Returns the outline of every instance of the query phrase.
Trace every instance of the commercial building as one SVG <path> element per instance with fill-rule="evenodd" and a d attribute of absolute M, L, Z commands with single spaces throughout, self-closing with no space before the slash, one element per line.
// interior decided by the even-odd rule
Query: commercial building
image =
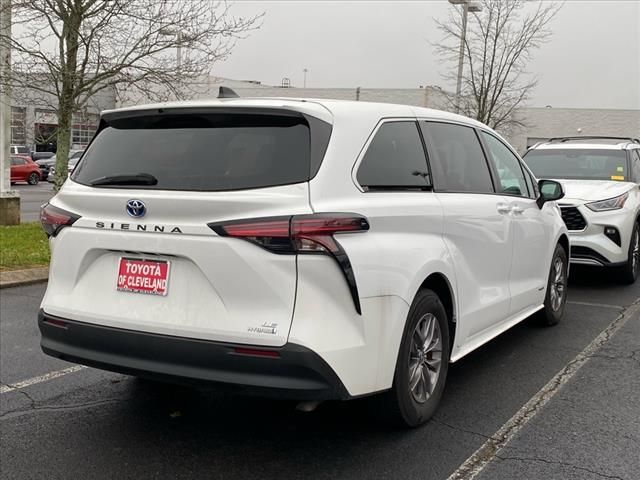
<path fill-rule="evenodd" d="M 514 129 L 507 137 L 511 144 L 520 152 L 537 143 L 553 137 L 588 135 L 622 136 L 632 138 L 640 138 L 640 109 L 583 109 L 547 107 L 545 108 L 522 108 L 517 113 L 518 119 L 524 123 L 526 127 Z"/>
<path fill-rule="evenodd" d="M 57 132 L 58 122 L 56 97 L 24 88 L 17 88 L 12 91 L 11 114 L 11 145 L 27 145 L 31 151 L 55 151 L 57 143 Z M 98 124 L 99 114 L 102 110 L 113 109 L 116 105 L 116 93 L 114 88 L 106 88 L 90 98 L 85 108 L 73 114 L 71 148 L 82 148 L 88 144 L 95 132 Z"/>
<path fill-rule="evenodd" d="M 514 116 L 526 126 L 501 132 L 520 153 L 524 152 L 529 146 L 552 137 L 582 135 L 607 135 L 640 138 L 640 109 L 581 109 L 548 107 L 544 108 L 520 108 Z M 294 88 L 284 82 L 284 86 L 268 86 L 256 81 L 241 81 L 211 76 L 191 85 L 184 96 L 192 99 L 215 98 L 221 85 L 229 87 L 243 97 L 288 97 L 325 98 L 406 104 L 446 110 L 449 105 L 442 89 L 436 86 L 427 86 L 411 89 L 377 88 Z M 12 106 L 11 144 L 27 145 L 34 149 L 46 149 L 55 148 L 55 133 L 57 122 L 54 98 L 44 98 L 31 92 L 22 91 L 15 94 Z M 72 136 L 72 148 L 81 148 L 87 144 L 96 130 L 99 111 L 124 106 L 147 103 L 151 100 L 139 95 L 118 93 L 112 88 L 102 91 L 90 99 L 85 109 L 74 116 Z"/>

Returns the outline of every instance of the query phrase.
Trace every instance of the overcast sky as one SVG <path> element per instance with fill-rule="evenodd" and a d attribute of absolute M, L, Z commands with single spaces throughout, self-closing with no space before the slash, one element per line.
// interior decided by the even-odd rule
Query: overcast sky
<path fill-rule="evenodd" d="M 439 33 L 435 28 L 433 18 L 445 19 L 451 6 L 446 0 L 388 1 L 245 1 L 235 1 L 231 10 L 237 16 L 249 16 L 265 12 L 262 27 L 240 42 L 229 59 L 215 65 L 212 74 L 235 79 L 250 79 L 278 85 L 283 77 L 289 77 L 295 86 L 303 86 L 303 68 L 308 68 L 307 87 L 383 87 L 416 88 L 420 85 L 437 85 L 448 87 L 441 77 L 443 69 L 435 56 L 430 42 L 439 40 Z M 640 0 L 566 0 L 564 6 L 551 25 L 554 35 L 535 55 L 529 70 L 540 76 L 540 83 L 531 102 L 532 106 L 591 108 L 640 108 Z"/>

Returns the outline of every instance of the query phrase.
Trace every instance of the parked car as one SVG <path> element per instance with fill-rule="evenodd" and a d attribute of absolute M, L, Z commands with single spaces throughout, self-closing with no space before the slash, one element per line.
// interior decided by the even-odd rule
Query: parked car
<path fill-rule="evenodd" d="M 68 175 L 70 175 L 77 164 L 85 150 L 72 150 L 69 152 L 68 171 Z M 54 182 L 55 178 L 55 171 L 56 157 L 55 155 L 48 160 L 47 160 L 49 167 L 48 166 L 47 182 Z"/>
<path fill-rule="evenodd" d="M 55 157 L 52 158 L 37 160 L 36 163 L 40 168 L 42 172 L 42 180 L 49 180 L 49 174 L 52 167 L 54 167 L 55 163 Z"/>
<path fill-rule="evenodd" d="M 556 202 L 563 194 L 561 184 L 550 180 L 538 182 L 516 153 L 499 135 L 478 121 L 439 111 L 399 105 L 324 100 L 226 99 L 222 101 L 164 104 L 103 112 L 100 129 L 75 172 L 40 214 L 53 251 L 49 281 L 38 318 L 45 354 L 109 370 L 177 382 L 207 382 L 248 392 L 305 400 L 350 399 L 379 393 L 380 414 L 402 425 L 420 425 L 433 415 L 443 392 L 449 365 L 534 313 L 548 326 L 562 318 L 566 299 L 569 239 Z"/>
<path fill-rule="evenodd" d="M 38 166 L 28 156 L 12 155 L 11 158 L 10 177 L 10 181 L 12 184 L 18 182 L 26 182 L 32 185 L 36 185 L 39 181 L 42 175 Z"/>
<path fill-rule="evenodd" d="M 627 283 L 633 283 L 637 279 L 640 265 L 640 191 L 638 187 L 640 180 L 640 140 L 636 139 L 608 137 L 561 137 L 535 145 L 525 155 L 525 161 L 538 177 L 558 179 L 563 185 L 566 195 L 560 205 L 563 218 L 569 230 L 572 245 L 570 262 L 580 264 L 618 269 L 618 278 Z"/>
<path fill-rule="evenodd" d="M 53 157 L 56 154 L 53 152 L 39 152 L 35 151 L 37 152 L 31 152 L 31 156 L 32 160 L 36 162 L 49 159 Z"/>
<path fill-rule="evenodd" d="M 36 163 L 42 171 L 42 175 L 41 180 L 47 180 L 49 172 L 51 166 L 55 164 L 55 154 L 52 152 L 32 152 L 32 158 Z"/>

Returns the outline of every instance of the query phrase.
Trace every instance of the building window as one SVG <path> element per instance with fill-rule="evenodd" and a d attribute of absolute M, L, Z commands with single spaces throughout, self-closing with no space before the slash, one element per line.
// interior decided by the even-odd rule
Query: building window
<path fill-rule="evenodd" d="M 74 116 L 74 121 L 72 129 L 72 143 L 74 147 L 85 147 L 89 143 L 96 131 L 99 119 L 99 116 L 95 114 L 86 114 L 81 117 L 79 116 Z"/>
<path fill-rule="evenodd" d="M 26 108 L 22 107 L 11 107 L 11 144 L 16 145 L 26 145 Z"/>

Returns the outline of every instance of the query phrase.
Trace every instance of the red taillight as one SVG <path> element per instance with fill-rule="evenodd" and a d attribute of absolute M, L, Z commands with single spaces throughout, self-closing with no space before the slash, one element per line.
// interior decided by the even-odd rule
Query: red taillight
<path fill-rule="evenodd" d="M 249 241 L 275 253 L 292 253 L 293 249 L 289 233 L 290 229 L 290 221 L 291 217 L 272 217 L 270 218 L 263 218 L 228 222 L 217 224 L 209 224 L 209 227 L 213 229 L 218 235 L 243 239 Z"/>
<path fill-rule="evenodd" d="M 209 225 L 215 232 L 222 236 L 240 238 L 250 241 L 276 253 L 311 253 L 324 252 L 337 253 L 340 249 L 332 235 L 339 233 L 365 231 L 369 229 L 369 225 L 365 217 L 353 214 L 338 214 L 322 214 L 300 215 L 289 217 L 283 217 L 261 218 L 227 222 Z"/>
<path fill-rule="evenodd" d="M 221 228 L 226 236 L 245 238 L 254 237 L 264 237 L 289 238 L 289 229 L 290 217 L 280 219 L 266 220 L 259 219 L 236 223 L 222 224 Z"/>
<path fill-rule="evenodd" d="M 68 328 L 68 323 L 63 321 L 51 318 L 45 318 L 42 322 L 55 327 L 66 329 Z"/>
<path fill-rule="evenodd" d="M 44 229 L 48 236 L 55 236 L 64 227 L 71 225 L 80 218 L 79 216 L 59 208 L 55 207 L 48 203 L 41 206 L 40 220 Z"/>
<path fill-rule="evenodd" d="M 297 252 L 317 252 L 323 250 L 336 254 L 340 252 L 341 249 L 333 237 L 334 234 L 340 233 L 364 231 L 369 230 L 369 225 L 366 219 L 361 216 L 356 216 L 349 214 L 316 214 L 318 215 L 298 216 L 293 216 L 291 223 L 291 238 Z"/>
<path fill-rule="evenodd" d="M 267 350 L 251 348 L 235 347 L 233 350 L 234 353 L 242 355 L 254 356 L 274 358 L 279 358 L 281 354 L 277 351 L 271 350 Z"/>
<path fill-rule="evenodd" d="M 324 214 L 296 215 L 289 217 L 275 217 L 241 220 L 208 225 L 220 236 L 239 238 L 249 241 L 275 253 L 295 253 L 304 254 L 315 253 L 328 254 L 335 259 L 344 275 L 350 290 L 357 313 L 361 313 L 360 304 L 354 274 L 348 257 L 346 253 L 334 237 L 334 234 L 362 232 L 369 230 L 369 224 L 366 218 L 360 215 L 348 213 L 326 213 Z"/>

